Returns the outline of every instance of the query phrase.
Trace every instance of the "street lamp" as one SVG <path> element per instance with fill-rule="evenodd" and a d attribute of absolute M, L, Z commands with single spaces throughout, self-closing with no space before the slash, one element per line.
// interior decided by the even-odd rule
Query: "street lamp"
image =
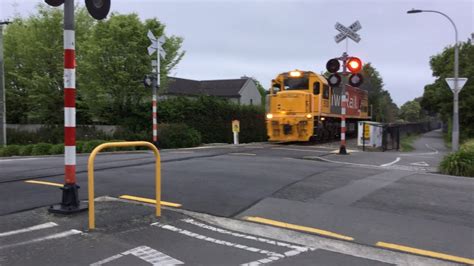
<path fill-rule="evenodd" d="M 452 151 L 454 152 L 459 149 L 459 110 L 458 103 L 459 99 L 458 94 L 459 94 L 458 83 L 458 72 L 459 68 L 458 55 L 458 33 L 457 28 L 453 20 L 447 15 L 441 12 L 432 10 L 425 10 L 413 9 L 408 11 L 407 10 L 407 14 L 413 14 L 420 13 L 424 12 L 435 13 L 439 14 L 447 18 L 453 26 L 455 31 L 454 60 L 454 85 L 453 96 L 454 100 L 453 107 L 453 115 L 452 138 Z"/>

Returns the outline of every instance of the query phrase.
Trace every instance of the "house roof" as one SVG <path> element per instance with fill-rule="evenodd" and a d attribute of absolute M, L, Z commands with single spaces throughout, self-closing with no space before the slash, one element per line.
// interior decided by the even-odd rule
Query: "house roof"
<path fill-rule="evenodd" d="M 242 88 L 249 78 L 234 79 L 216 80 L 206 80 L 200 81 L 178 78 L 170 76 L 166 94 L 177 95 L 195 95 L 200 94 L 223 97 L 240 97 L 239 93 Z"/>

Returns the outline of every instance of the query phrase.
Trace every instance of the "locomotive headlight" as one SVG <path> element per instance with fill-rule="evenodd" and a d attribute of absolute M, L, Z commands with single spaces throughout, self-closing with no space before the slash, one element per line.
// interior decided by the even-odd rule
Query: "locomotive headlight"
<path fill-rule="evenodd" d="M 267 119 L 272 119 L 273 118 L 273 114 L 269 113 L 266 115 Z"/>
<path fill-rule="evenodd" d="M 289 74 L 290 77 L 301 77 L 301 72 L 299 71 L 291 71 Z"/>
<path fill-rule="evenodd" d="M 307 114 L 306 117 L 307 118 L 309 119 L 312 118 L 312 114 Z"/>

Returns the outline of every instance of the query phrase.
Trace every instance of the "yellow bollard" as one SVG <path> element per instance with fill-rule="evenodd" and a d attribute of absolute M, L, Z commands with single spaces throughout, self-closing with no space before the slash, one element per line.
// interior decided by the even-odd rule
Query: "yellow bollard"
<path fill-rule="evenodd" d="M 155 176 L 156 210 L 156 216 L 159 217 L 161 216 L 161 160 L 159 152 L 157 148 L 152 143 L 143 141 L 132 141 L 128 142 L 117 142 L 105 143 L 98 146 L 93 150 L 89 157 L 88 162 L 88 194 L 89 216 L 89 230 L 95 229 L 95 221 L 94 184 L 94 163 L 96 155 L 102 150 L 107 148 L 116 147 L 134 147 L 141 146 L 150 148 L 154 153 L 156 161 L 155 166 Z"/>

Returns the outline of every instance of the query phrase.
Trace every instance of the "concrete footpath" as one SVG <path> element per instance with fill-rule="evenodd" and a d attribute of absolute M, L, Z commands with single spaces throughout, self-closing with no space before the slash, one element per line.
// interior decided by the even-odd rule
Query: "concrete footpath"
<path fill-rule="evenodd" d="M 70 216 L 52 215 L 42 208 L 0 217 L 0 265 L 175 265 L 179 264 L 200 265 L 256 265 L 270 263 L 278 265 L 455 265 L 448 262 L 426 258 L 324 237 L 242 221 L 179 210 L 164 209 L 162 217 L 157 218 L 153 216 L 154 207 L 103 197 L 96 201 L 96 229 L 89 232 L 87 228 L 87 212 Z"/>

